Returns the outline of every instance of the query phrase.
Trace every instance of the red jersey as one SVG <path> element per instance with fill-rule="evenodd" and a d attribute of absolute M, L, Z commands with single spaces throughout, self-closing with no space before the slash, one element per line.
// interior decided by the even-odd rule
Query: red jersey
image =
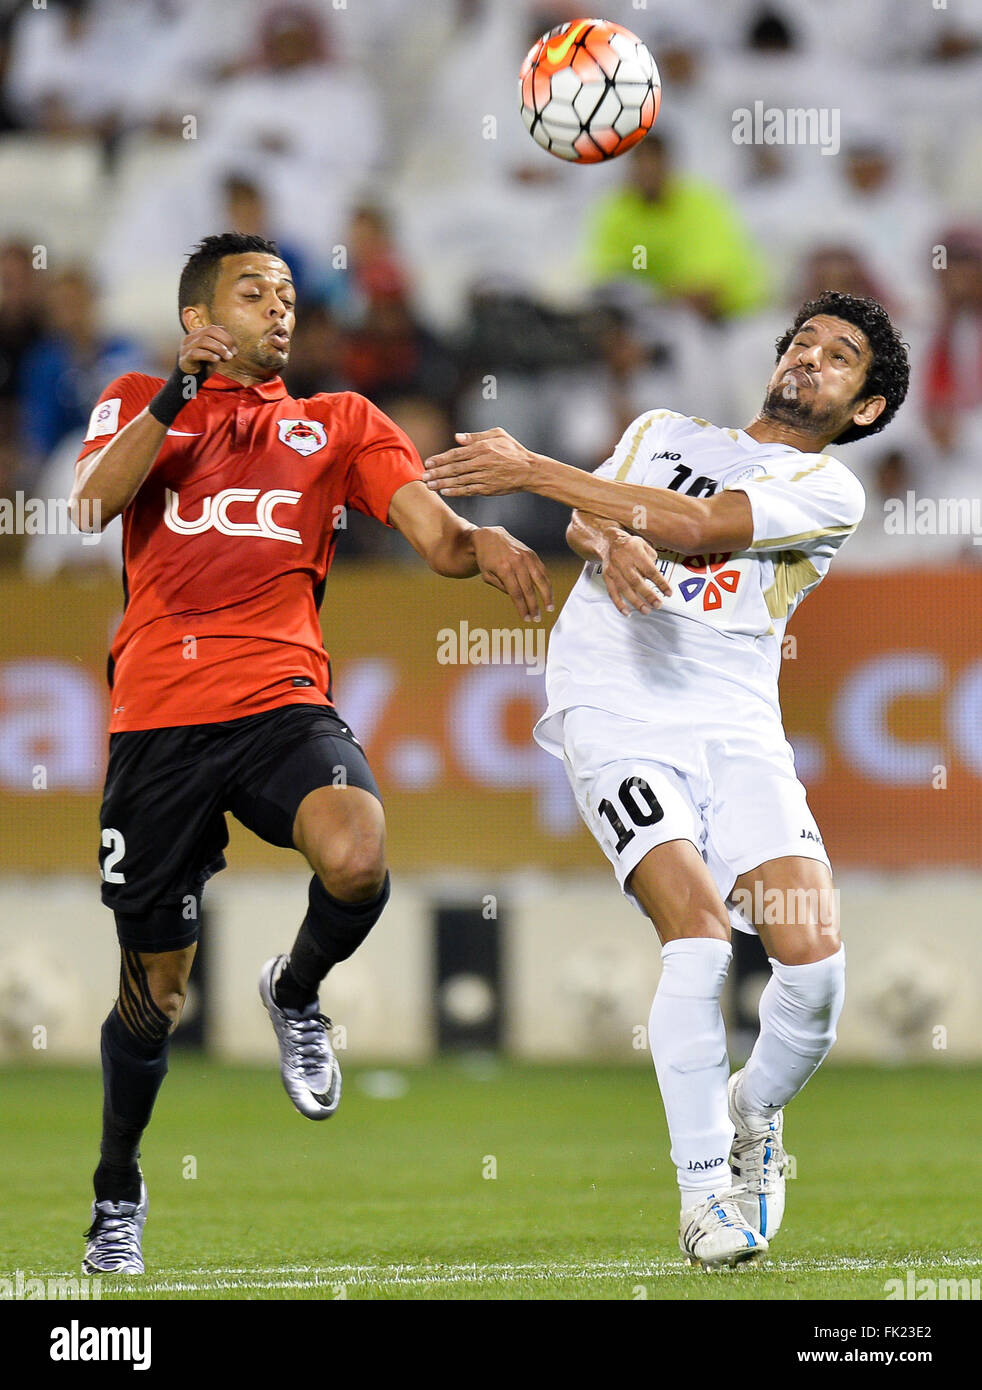
<path fill-rule="evenodd" d="M 317 611 L 348 506 L 387 523 L 390 501 L 399 487 L 423 476 L 422 461 L 407 435 L 364 397 L 350 392 L 291 399 L 281 378 L 246 387 L 216 372 L 211 374 L 175 420 L 144 483 L 123 513 L 125 611 L 111 648 L 112 732 L 226 721 L 294 703 L 331 704 L 330 669 Z M 162 379 L 130 372 L 107 387 L 93 411 L 80 460 L 98 451 L 146 406 L 162 385 Z"/>

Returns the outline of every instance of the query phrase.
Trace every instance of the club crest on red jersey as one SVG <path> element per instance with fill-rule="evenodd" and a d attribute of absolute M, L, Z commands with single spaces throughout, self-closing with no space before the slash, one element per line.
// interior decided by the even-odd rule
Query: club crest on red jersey
<path fill-rule="evenodd" d="M 278 438 L 302 456 L 312 455 L 326 445 L 326 433 L 322 424 L 318 421 L 306 419 L 279 419 L 278 424 Z"/>

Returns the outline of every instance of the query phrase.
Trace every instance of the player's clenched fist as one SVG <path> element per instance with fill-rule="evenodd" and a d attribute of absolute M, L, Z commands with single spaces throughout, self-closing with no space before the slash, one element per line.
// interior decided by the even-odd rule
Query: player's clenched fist
<path fill-rule="evenodd" d="M 201 371 L 203 366 L 229 360 L 237 353 L 236 343 L 227 329 L 217 325 L 209 325 L 191 331 L 184 337 L 179 351 L 178 364 L 182 372 L 193 375 Z"/>
<path fill-rule="evenodd" d="M 527 621 L 531 619 L 538 621 L 541 617 L 541 600 L 550 612 L 553 607 L 553 595 L 547 571 L 536 553 L 500 527 L 479 528 L 472 533 L 475 558 L 485 582 L 508 594 L 522 618 Z"/>
<path fill-rule="evenodd" d="M 608 592 L 615 605 L 624 616 L 629 616 L 632 608 L 644 614 L 660 607 L 665 598 L 671 595 L 671 588 L 658 567 L 657 551 L 643 538 L 623 530 L 612 530 L 608 535 L 601 571 Z"/>

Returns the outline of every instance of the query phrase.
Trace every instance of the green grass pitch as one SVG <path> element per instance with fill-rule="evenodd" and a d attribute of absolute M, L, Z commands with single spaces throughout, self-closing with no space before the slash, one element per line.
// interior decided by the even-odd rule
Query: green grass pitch
<path fill-rule="evenodd" d="M 677 1198 L 655 1078 L 645 1070 L 448 1062 L 399 1071 L 404 1093 L 384 1099 L 378 1093 L 393 1076 L 348 1066 L 340 1113 L 328 1123 L 312 1124 L 293 1112 L 275 1069 L 240 1069 L 177 1055 L 142 1152 L 150 1196 L 145 1279 L 102 1279 L 101 1299 L 759 1299 L 884 1300 L 884 1282 L 914 1269 L 918 1278 L 982 1278 L 982 1243 L 977 1198 L 982 1160 L 982 1070 L 932 1067 L 879 1070 L 826 1066 L 788 1110 L 786 1140 L 796 1162 L 784 1226 L 765 1265 L 708 1275 L 686 1268 L 677 1246 Z M 41 1063 L 0 1075 L 4 1111 L 0 1151 L 4 1181 L 3 1277 L 78 1275 L 96 1153 L 101 1087 L 95 1070 L 53 1069 Z"/>

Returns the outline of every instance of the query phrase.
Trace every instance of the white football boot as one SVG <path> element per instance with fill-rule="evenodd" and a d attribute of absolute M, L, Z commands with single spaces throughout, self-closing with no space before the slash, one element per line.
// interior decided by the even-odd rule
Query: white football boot
<path fill-rule="evenodd" d="M 276 1004 L 273 994 L 273 981 L 288 958 L 282 954 L 267 962 L 260 975 L 259 990 L 262 1001 L 268 1012 L 279 1044 L 283 1084 L 295 1107 L 301 1114 L 314 1120 L 322 1120 L 334 1116 L 341 1098 L 342 1083 L 340 1067 L 332 1047 L 330 1037 L 331 1020 L 323 1016 L 316 1001 L 303 1010 L 285 1009 Z"/>
<path fill-rule="evenodd" d="M 767 1240 L 749 1226 L 729 1190 L 718 1195 L 710 1195 L 701 1203 L 683 1212 L 681 1217 L 679 1243 L 689 1266 L 700 1265 L 708 1272 L 721 1267 L 730 1267 L 758 1258 L 768 1250 Z"/>
<path fill-rule="evenodd" d="M 788 1165 L 788 1157 L 783 1146 L 783 1109 L 770 1118 L 746 1116 L 739 1106 L 739 1081 L 742 1075 L 742 1069 L 731 1076 L 728 1088 L 729 1115 L 736 1131 L 730 1157 L 730 1165 L 733 1176 L 734 1198 L 746 1221 L 767 1240 L 776 1235 L 782 1223 L 785 1206 L 785 1172 Z"/>
<path fill-rule="evenodd" d="M 86 1275 L 111 1274 L 144 1274 L 145 1268 L 142 1253 L 142 1237 L 148 1210 L 148 1198 L 146 1186 L 141 1176 L 140 1198 L 136 1203 L 127 1201 L 97 1201 L 92 1203 L 92 1222 L 86 1234 L 87 1244 L 82 1263 L 82 1273 Z"/>

